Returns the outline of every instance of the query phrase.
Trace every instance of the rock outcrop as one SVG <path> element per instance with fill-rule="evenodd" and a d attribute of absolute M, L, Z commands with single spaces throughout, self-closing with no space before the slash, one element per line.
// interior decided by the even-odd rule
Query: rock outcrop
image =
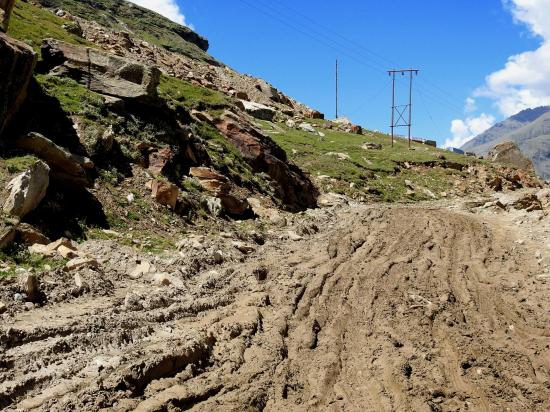
<path fill-rule="evenodd" d="M 27 136 L 17 139 L 16 144 L 18 147 L 32 153 L 47 163 L 51 169 L 51 179 L 64 183 L 79 186 L 90 187 L 92 182 L 87 176 L 85 169 L 89 169 L 94 167 L 93 162 L 86 157 L 75 155 L 38 133 L 29 133 Z"/>
<path fill-rule="evenodd" d="M 7 188 L 10 193 L 3 207 L 5 213 L 9 215 L 21 218 L 37 207 L 45 196 L 49 183 L 49 174 L 50 168 L 43 161 L 38 161 L 27 171 L 18 175 L 8 183 Z"/>
<path fill-rule="evenodd" d="M 230 181 L 223 175 L 207 167 L 192 167 L 190 170 L 190 175 L 196 179 L 197 179 L 202 188 L 220 200 L 220 205 L 222 209 L 230 215 L 239 216 L 243 215 L 249 208 L 247 200 L 231 194 L 232 187 Z"/>
<path fill-rule="evenodd" d="M 0 137 L 3 132 L 23 102 L 26 97 L 27 87 L 31 78 L 35 66 L 36 56 L 34 52 L 29 46 L 6 35 L 0 32 Z"/>
<path fill-rule="evenodd" d="M 149 181 L 148 185 L 152 192 L 151 195 L 158 203 L 170 207 L 173 211 L 176 207 L 179 193 L 179 190 L 177 186 L 171 183 L 159 180 L 154 180 L 150 182 Z"/>
<path fill-rule="evenodd" d="M 523 155 L 515 142 L 507 141 L 496 145 L 489 153 L 489 157 L 492 161 L 500 163 L 504 165 L 510 166 L 527 171 L 534 171 L 534 169 L 532 161 Z"/>
<path fill-rule="evenodd" d="M 263 172 L 270 176 L 272 180 L 278 184 L 280 192 L 280 197 L 283 201 L 285 206 L 291 211 L 304 210 L 308 208 L 316 207 L 317 190 L 307 175 L 299 168 L 288 160 L 284 151 L 272 140 L 232 112 L 225 112 L 223 116 L 216 120 L 216 127 L 241 153 L 245 159 L 257 173 Z"/>
<path fill-rule="evenodd" d="M 242 100 L 238 101 L 238 106 L 252 116 L 258 119 L 272 121 L 276 113 L 275 109 L 265 105 L 258 103 Z"/>
<path fill-rule="evenodd" d="M 69 77 L 85 85 L 89 90 L 106 95 L 128 100 L 151 104 L 157 102 L 157 89 L 160 79 L 160 71 L 157 67 L 151 66 L 94 49 L 75 45 L 51 39 L 47 39 L 42 46 L 41 52 L 45 67 L 53 73 Z"/>

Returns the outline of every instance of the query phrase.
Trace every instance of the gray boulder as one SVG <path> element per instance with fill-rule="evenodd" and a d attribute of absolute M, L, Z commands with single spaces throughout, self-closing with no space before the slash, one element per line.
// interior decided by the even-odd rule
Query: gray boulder
<path fill-rule="evenodd" d="M 71 44 L 51 39 L 46 39 L 41 50 L 45 66 L 50 69 L 52 74 L 67 76 L 85 85 L 88 89 L 98 93 L 123 99 L 137 101 L 143 103 L 154 103 L 158 102 L 157 89 L 160 79 L 160 72 L 158 68 L 124 58 L 95 49 Z"/>
<path fill-rule="evenodd" d="M 302 130 L 307 132 L 316 134 L 317 132 L 315 128 L 309 123 L 304 123 L 306 122 L 299 124 L 298 128 L 299 127 Z"/>
<path fill-rule="evenodd" d="M 242 100 L 240 100 L 239 105 L 241 109 L 245 111 L 252 116 L 258 119 L 272 121 L 275 116 L 276 112 L 273 108 L 259 103 Z"/>
<path fill-rule="evenodd" d="M 91 183 L 86 174 L 85 169 L 93 168 L 94 166 L 92 161 L 86 157 L 75 155 L 63 148 L 57 145 L 49 139 L 38 133 L 31 132 L 27 136 L 17 139 L 16 145 L 28 152 L 32 153 L 47 163 L 51 169 L 51 179 L 78 186 L 90 187 Z"/>
<path fill-rule="evenodd" d="M 46 193 L 49 183 L 49 173 L 50 169 L 48 165 L 41 161 L 38 161 L 25 172 L 17 176 L 8 183 L 7 188 L 10 192 L 3 208 L 4 212 L 12 216 L 16 216 L 21 218 L 37 207 L 44 197 Z"/>

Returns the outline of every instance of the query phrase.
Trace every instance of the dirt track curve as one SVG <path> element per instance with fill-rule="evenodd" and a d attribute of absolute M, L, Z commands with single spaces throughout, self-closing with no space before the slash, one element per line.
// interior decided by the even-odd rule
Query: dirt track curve
<path fill-rule="evenodd" d="M 107 296 L 89 296 L 19 314 L 13 324 L 0 329 L 0 408 L 48 411 L 68 410 L 163 411 L 181 410 L 266 411 L 318 410 L 365 411 L 550 411 L 550 293 L 546 286 L 528 280 L 538 271 L 531 252 L 517 244 L 506 229 L 476 217 L 442 209 L 414 208 L 359 207 L 339 211 L 317 222 L 321 230 L 299 242 L 268 241 L 248 261 L 226 264 L 191 278 L 182 278 L 180 286 L 152 287 L 145 280 L 111 279 L 115 293 Z M 134 306 L 128 296 L 129 289 L 139 296 Z"/>

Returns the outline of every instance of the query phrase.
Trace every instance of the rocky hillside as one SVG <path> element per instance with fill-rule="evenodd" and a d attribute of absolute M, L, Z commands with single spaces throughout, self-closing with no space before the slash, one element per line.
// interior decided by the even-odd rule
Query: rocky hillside
<path fill-rule="evenodd" d="M 546 179 L 550 178 L 550 107 L 546 106 L 533 109 L 527 109 L 497 124 L 488 130 L 467 143 L 462 147 L 466 151 L 473 152 L 482 155 L 486 155 L 496 144 L 508 141 L 515 142 L 526 156 L 532 160 L 538 175 Z"/>
<path fill-rule="evenodd" d="M 541 185 L 527 173 L 417 144 L 409 151 L 401 140 L 391 150 L 386 137 L 344 121 L 327 121 L 322 114 L 290 98 L 265 81 L 239 73 L 206 55 L 207 41 L 187 28 L 180 27 L 152 12 L 120 0 L 98 1 L 44 0 L 38 4 L 18 2 L 14 10 L 9 32 L 1 37 L 1 128 L 2 154 L 0 184 L 3 189 L 0 199 L 5 206 L 2 227 L 2 245 L 41 242 L 61 238 L 84 239 L 97 235 L 97 229 L 130 232 L 136 244 L 168 246 L 174 236 L 201 222 L 224 225 L 226 221 L 259 218 L 281 225 L 280 211 L 298 212 L 318 206 L 319 194 L 333 192 L 364 201 L 414 201 Z"/>

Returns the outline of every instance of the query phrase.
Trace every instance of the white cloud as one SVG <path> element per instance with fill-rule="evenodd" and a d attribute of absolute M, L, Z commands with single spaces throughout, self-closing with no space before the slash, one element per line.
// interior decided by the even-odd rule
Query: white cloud
<path fill-rule="evenodd" d="M 489 114 L 483 113 L 479 116 L 475 117 L 469 117 L 464 120 L 458 119 L 453 120 L 451 124 L 451 130 L 453 137 L 445 141 L 444 147 L 460 147 L 470 140 L 488 129 L 495 124 L 496 118 Z"/>
<path fill-rule="evenodd" d="M 189 26 L 186 22 L 185 16 L 182 12 L 176 0 L 131 0 L 131 2 L 143 7 L 151 10 L 156 12 L 165 17 L 177 23 L 187 26 Z"/>
<path fill-rule="evenodd" d="M 533 35 L 540 37 L 541 43 L 538 49 L 509 57 L 503 69 L 497 71 L 487 76 L 485 84 L 475 92 L 475 96 L 482 97 L 487 97 L 493 100 L 502 115 L 508 117 L 524 109 L 550 104 L 550 0 L 504 0 L 505 5 L 509 7 L 516 21 L 527 26 Z"/>
<path fill-rule="evenodd" d="M 466 100 L 465 106 L 465 110 L 467 113 L 471 113 L 476 111 L 477 109 L 476 101 L 472 97 L 468 97 Z"/>
<path fill-rule="evenodd" d="M 531 34 L 541 39 L 541 45 L 535 50 L 526 52 L 509 57 L 503 68 L 488 75 L 483 86 L 479 87 L 467 100 L 465 106 L 466 113 L 471 113 L 466 120 L 453 120 L 451 127 L 453 137 L 444 144 L 458 147 L 485 130 L 495 122 L 495 118 L 484 113 L 476 117 L 471 114 L 476 111 L 476 103 L 474 98 L 487 98 L 491 100 L 502 116 L 509 117 L 527 108 L 550 105 L 550 0 L 502 0 L 504 5 L 509 8 L 516 22 L 527 26 Z"/>

